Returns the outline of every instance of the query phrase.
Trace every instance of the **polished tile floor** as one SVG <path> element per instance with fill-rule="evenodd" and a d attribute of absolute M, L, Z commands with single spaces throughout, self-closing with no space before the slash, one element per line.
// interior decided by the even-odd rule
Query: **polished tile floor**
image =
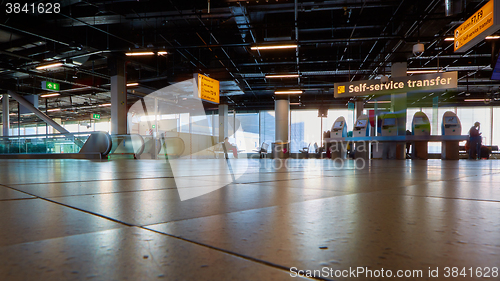
<path fill-rule="evenodd" d="M 390 161 L 376 160 L 366 163 L 347 161 L 343 163 L 316 159 L 287 161 L 234 159 L 229 161 L 203 159 L 172 162 L 145 160 L 90 161 L 86 160 L 0 160 L 0 280 L 294 280 L 303 275 L 313 275 L 313 280 L 382 280 L 381 273 L 389 270 L 395 276 L 400 269 L 405 274 L 416 272 L 416 277 L 406 277 L 401 280 L 446 280 L 446 267 L 455 267 L 469 276 L 457 279 L 476 280 L 478 269 L 491 277 L 480 280 L 500 280 L 494 269 L 500 267 L 500 161 L 439 161 Z M 352 270 L 372 270 L 372 276 L 361 273 L 352 276 Z"/>

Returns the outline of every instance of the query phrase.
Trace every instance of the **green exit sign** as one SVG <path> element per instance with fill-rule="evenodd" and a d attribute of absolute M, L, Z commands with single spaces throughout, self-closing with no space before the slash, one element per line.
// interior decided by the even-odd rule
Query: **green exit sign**
<path fill-rule="evenodd" d="M 60 84 L 58 83 L 47 81 L 42 81 L 42 89 L 47 90 L 55 91 L 59 91 L 60 89 Z"/>
<path fill-rule="evenodd" d="M 152 125 L 152 127 L 154 130 L 156 126 L 154 125 Z"/>
<path fill-rule="evenodd" d="M 91 119 L 93 119 L 100 120 L 101 118 L 102 117 L 98 114 L 91 114 Z"/>

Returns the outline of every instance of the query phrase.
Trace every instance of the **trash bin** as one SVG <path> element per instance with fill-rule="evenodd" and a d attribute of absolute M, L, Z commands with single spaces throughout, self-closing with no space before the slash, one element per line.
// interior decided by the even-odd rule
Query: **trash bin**
<path fill-rule="evenodd" d="M 274 142 L 276 143 L 272 143 L 272 157 L 275 159 L 284 159 L 289 158 L 290 153 L 289 148 L 289 142 Z"/>

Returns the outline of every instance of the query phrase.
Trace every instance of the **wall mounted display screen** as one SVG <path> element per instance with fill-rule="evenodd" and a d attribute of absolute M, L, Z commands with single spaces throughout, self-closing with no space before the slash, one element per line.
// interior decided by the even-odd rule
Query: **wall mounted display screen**
<path fill-rule="evenodd" d="M 453 116 L 449 116 L 451 117 L 445 117 L 445 124 L 458 124 L 457 117 Z"/>
<path fill-rule="evenodd" d="M 335 122 L 333 128 L 334 129 L 341 129 L 343 124 L 343 122 L 341 121 L 337 121 L 339 122 Z"/>
<path fill-rule="evenodd" d="M 366 119 L 361 119 L 363 120 L 357 120 L 355 127 L 366 127 L 367 121 Z"/>
<path fill-rule="evenodd" d="M 396 119 L 394 118 L 387 118 L 389 119 L 384 119 L 383 124 L 385 126 L 395 126 L 396 124 Z"/>
<path fill-rule="evenodd" d="M 415 125 L 418 125 L 429 124 L 425 118 L 423 117 L 415 117 L 413 120 Z"/>

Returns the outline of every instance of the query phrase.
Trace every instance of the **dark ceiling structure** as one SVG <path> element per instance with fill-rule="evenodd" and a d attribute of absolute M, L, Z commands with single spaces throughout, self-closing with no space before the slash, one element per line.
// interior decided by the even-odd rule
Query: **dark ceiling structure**
<path fill-rule="evenodd" d="M 444 0 L 403 0 L 399 1 L 369 0 L 296 1 L 290 0 L 121 0 L 107 1 L 85 0 L 64 0 L 60 1 L 32 1 L 33 5 L 52 3 L 52 13 L 41 13 L 21 10 L 17 13 L 6 13 L 6 1 L 0 1 L 2 8 L 0 16 L 0 88 L 4 90 L 11 84 L 21 95 L 40 95 L 48 93 L 41 86 L 41 80 L 61 83 L 60 96 L 40 99 L 40 109 L 61 108 L 51 114 L 70 120 L 88 119 L 88 112 L 109 115 L 110 89 L 110 61 L 118 56 L 126 58 L 127 83 L 139 83 L 128 88 L 129 103 L 158 89 L 193 77 L 193 73 L 201 73 L 221 81 L 221 93 L 232 109 L 246 111 L 274 108 L 274 92 L 278 90 L 301 89 L 303 94 L 290 96 L 295 108 L 345 107 L 349 99 L 334 99 L 332 86 L 337 82 L 377 79 L 382 75 L 390 75 L 391 63 L 407 61 L 409 71 L 458 71 L 458 89 L 438 94 L 440 106 L 496 104 L 500 83 L 490 79 L 498 48 L 498 39 L 484 40 L 465 53 L 453 53 L 453 42 L 444 39 L 453 36 L 453 30 L 488 1 Z M 431 106 L 434 93 L 408 95 L 408 105 L 414 107 Z M 273 50 L 252 50 L 253 46 L 296 44 L 296 48 Z M 153 51 L 153 56 L 125 57 L 125 53 L 133 51 Z M 426 50 L 418 56 L 412 53 L 412 46 L 420 42 L 424 44 Z M 52 62 L 61 62 L 62 66 L 41 70 L 35 67 Z M 265 78 L 274 74 L 296 74 L 295 78 Z M 453 11 L 446 13 L 445 2 L 453 5 Z M 464 99 L 486 100 L 475 103 L 466 103 Z M 10 112 L 18 111 L 14 104 Z"/>

